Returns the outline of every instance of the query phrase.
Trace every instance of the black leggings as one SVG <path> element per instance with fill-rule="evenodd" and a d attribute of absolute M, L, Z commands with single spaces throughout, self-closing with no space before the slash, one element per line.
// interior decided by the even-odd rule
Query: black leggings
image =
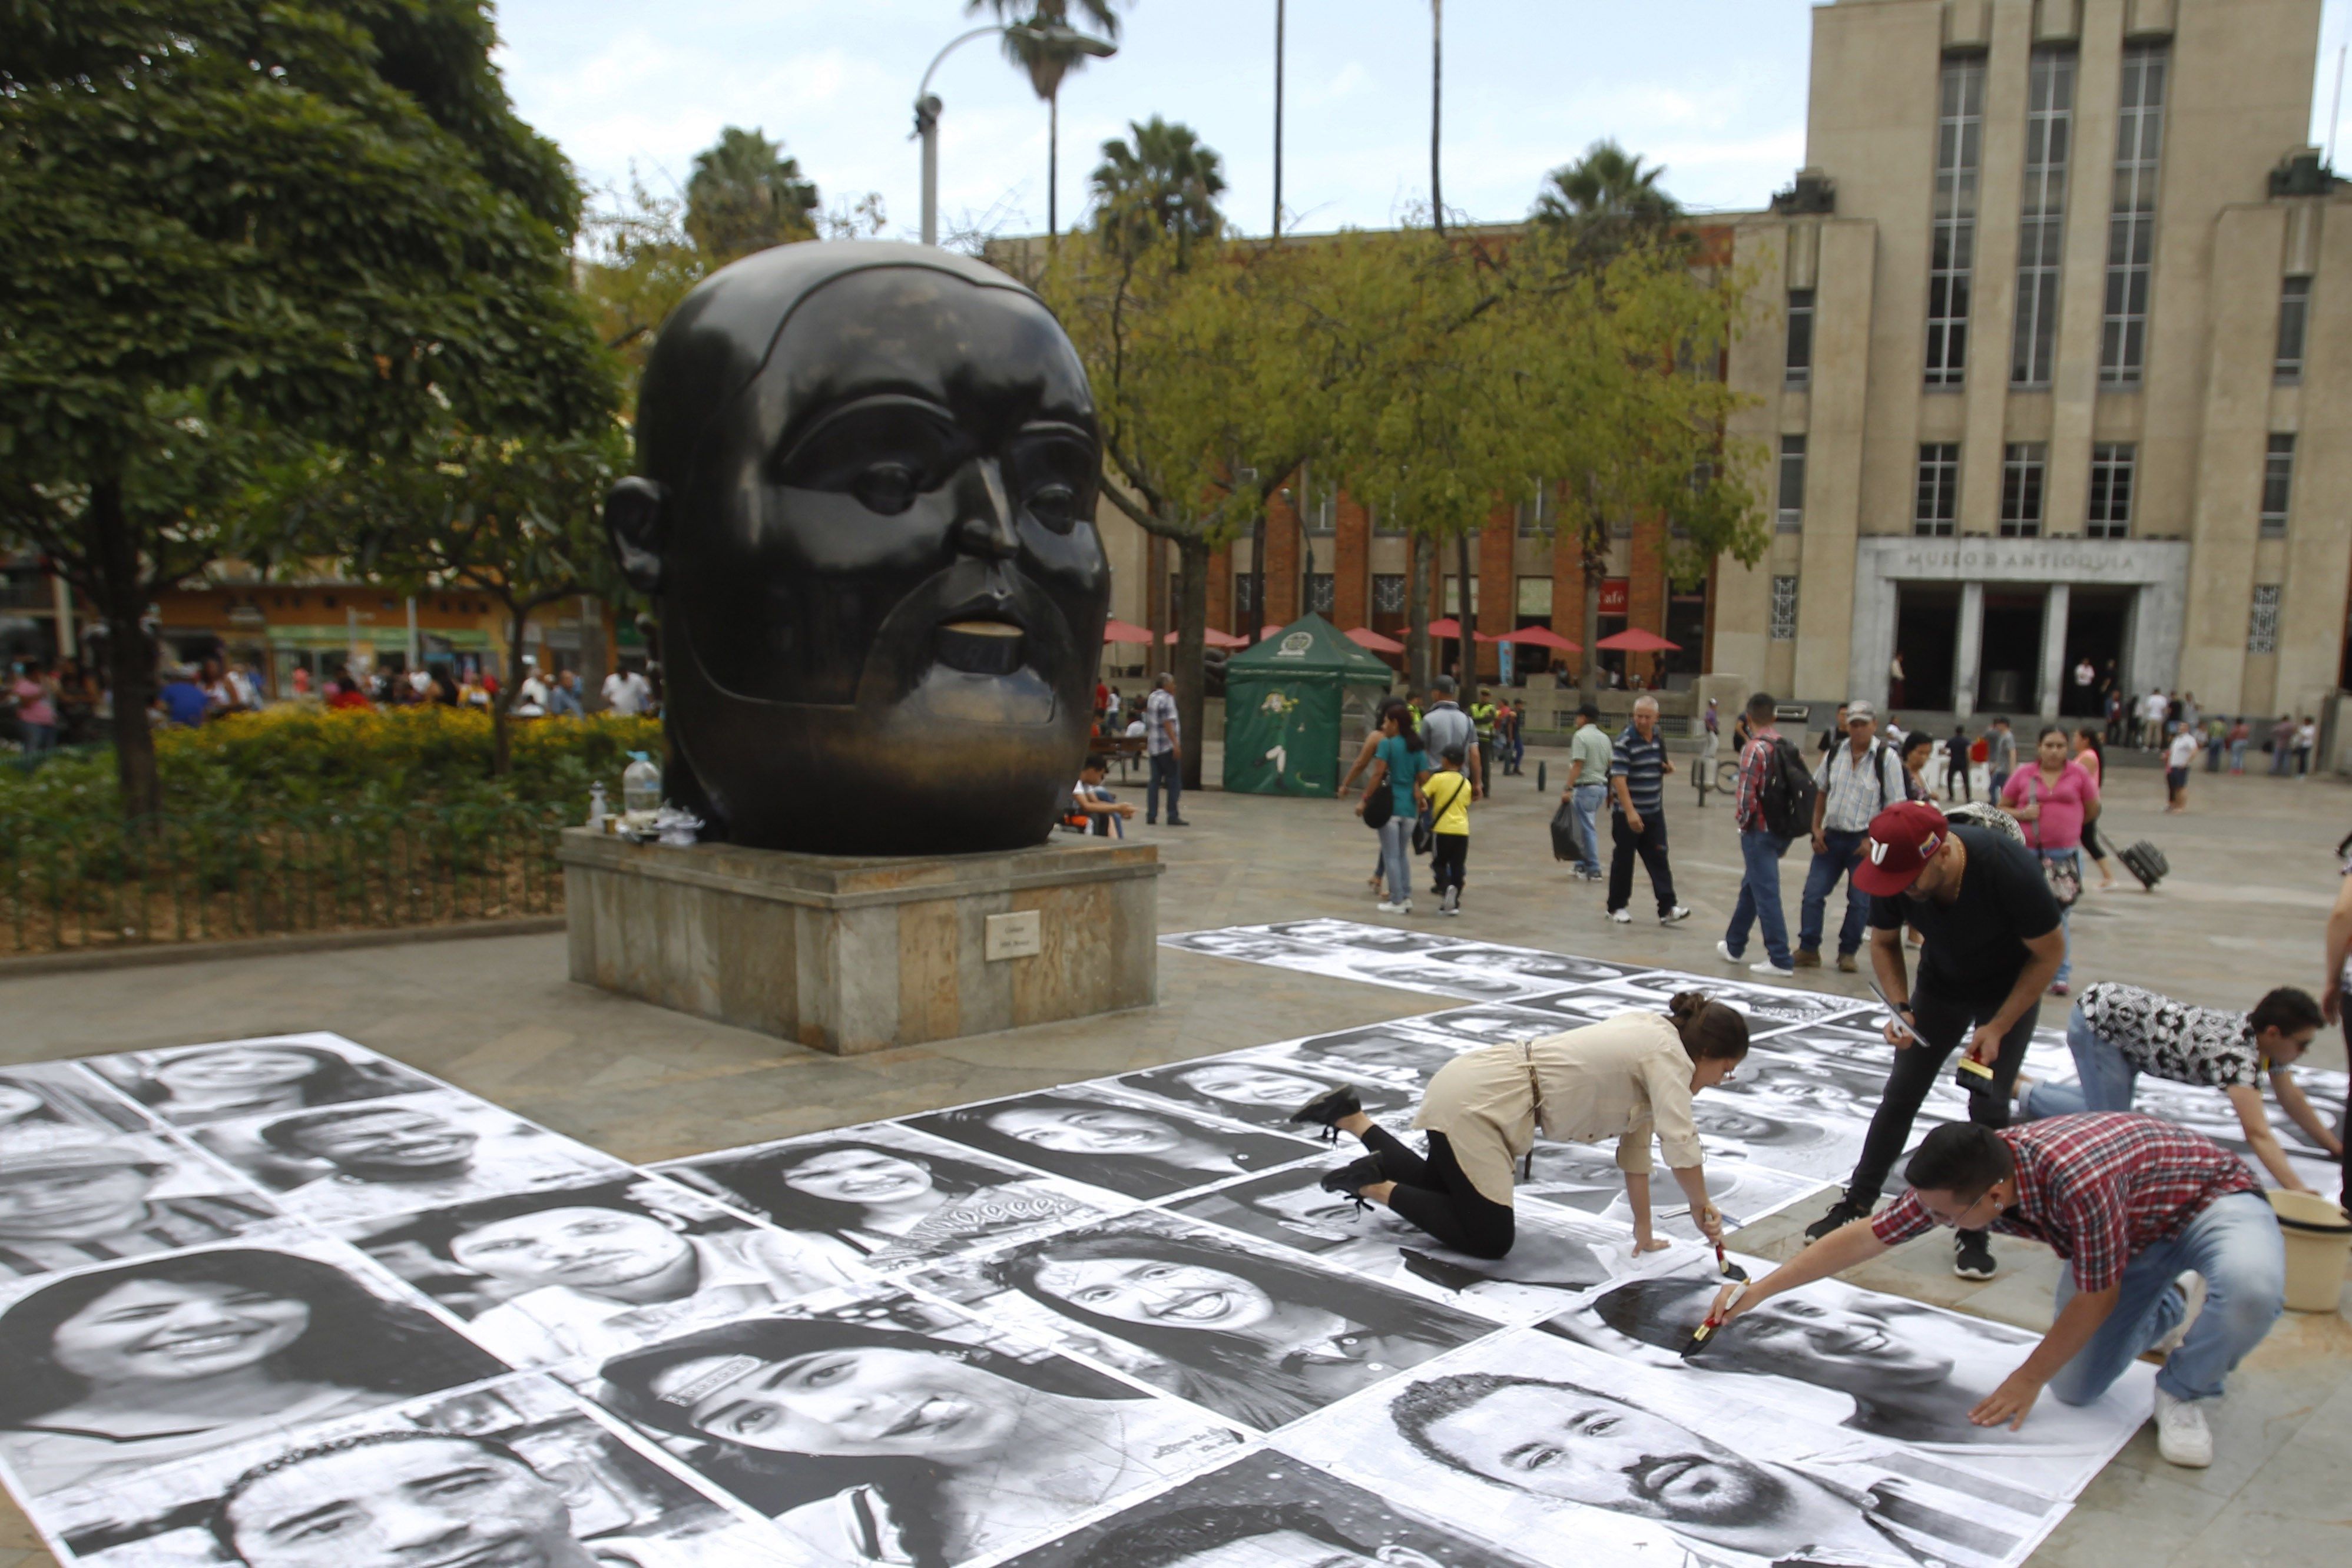
<path fill-rule="evenodd" d="M 2083 825 L 2080 836 L 2080 845 L 2082 852 L 2095 862 L 2101 862 L 2108 857 L 2098 837 L 2095 821 L 2086 820 Z"/>
<path fill-rule="evenodd" d="M 1444 1133 L 1429 1131 L 1427 1157 L 1421 1156 L 1377 1124 L 1364 1133 L 1360 1142 L 1377 1157 L 1384 1177 L 1395 1184 L 1387 1204 L 1395 1212 L 1452 1249 L 1482 1259 L 1500 1259 L 1509 1251 L 1515 1238 L 1515 1212 L 1509 1205 L 1496 1203 L 1479 1193 L 1453 1154 Z"/>

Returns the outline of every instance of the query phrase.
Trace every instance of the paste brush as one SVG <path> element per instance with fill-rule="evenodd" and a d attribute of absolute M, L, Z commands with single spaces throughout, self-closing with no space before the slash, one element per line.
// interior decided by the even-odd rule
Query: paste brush
<path fill-rule="evenodd" d="M 1689 1341 L 1680 1353 L 1685 1360 L 1703 1348 L 1710 1336 L 1723 1322 L 1722 1315 L 1743 1298 L 1748 1288 L 1748 1281 L 1743 1273 L 1735 1280 L 1729 1293 L 1719 1307 L 1710 1310 L 1709 1313 L 1693 1332 Z"/>

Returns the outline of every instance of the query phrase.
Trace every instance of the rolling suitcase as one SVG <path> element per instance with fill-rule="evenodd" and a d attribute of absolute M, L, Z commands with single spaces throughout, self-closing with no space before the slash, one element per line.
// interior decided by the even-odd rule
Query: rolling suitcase
<path fill-rule="evenodd" d="M 2158 883 L 2169 871 L 2168 862 L 2162 852 L 2149 841 L 2142 840 L 2118 851 L 2117 857 L 2147 890 L 2152 891 Z"/>

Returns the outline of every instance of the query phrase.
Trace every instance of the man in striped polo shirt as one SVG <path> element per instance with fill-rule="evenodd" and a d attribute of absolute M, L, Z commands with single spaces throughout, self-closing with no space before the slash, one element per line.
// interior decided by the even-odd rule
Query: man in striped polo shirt
<path fill-rule="evenodd" d="M 1654 697 L 1644 695 L 1635 700 L 1631 724 L 1615 737 L 1609 777 L 1613 846 L 1608 888 L 1608 915 L 1618 923 L 1629 923 L 1633 859 L 1637 854 L 1647 871 L 1656 899 L 1660 923 L 1670 926 L 1688 917 L 1691 910 L 1676 903 L 1668 858 L 1663 778 L 1675 771 L 1658 729 L 1659 708 Z"/>

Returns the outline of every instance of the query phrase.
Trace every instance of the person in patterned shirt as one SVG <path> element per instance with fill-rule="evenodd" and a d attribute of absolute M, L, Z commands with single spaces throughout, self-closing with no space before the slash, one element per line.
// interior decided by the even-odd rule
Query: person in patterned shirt
<path fill-rule="evenodd" d="M 1943 1124 L 1927 1134 L 1905 1168 L 1909 1191 L 1875 1218 L 1856 1218 L 1816 1241 L 1738 1297 L 1727 1286 L 1711 1315 L 1727 1322 L 1780 1293 L 1866 1261 L 1937 1227 L 1988 1228 L 2044 1242 L 2068 1264 L 2056 1288 L 2056 1320 L 2039 1345 L 1968 1417 L 1978 1425 L 2021 1428 L 2045 1386 L 2067 1406 L 2096 1401 L 2144 1352 L 2164 1354 L 2154 1400 L 2160 1453 L 2172 1464 L 2204 1469 L 2214 1456 L 2202 1403 L 2221 1396 L 2227 1374 L 2262 1341 L 2283 1310 L 2285 1250 L 2276 1218 L 2245 1164 L 2217 1143 L 2155 1118 L 2127 1112 L 2060 1116 L 1998 1130 L 1970 1123 Z M 2204 1285 L 2202 1310 L 2192 1304 L 2184 1274 Z"/>
<path fill-rule="evenodd" d="M 2323 1020 L 2319 1003 L 2300 989 L 2280 987 L 2264 995 L 2250 1013 L 2190 1006 L 2138 987 L 2103 981 L 2085 989 L 2068 1019 L 2067 1036 L 2079 1077 L 2072 1085 L 2018 1079 L 2019 1119 L 2132 1109 L 2138 1075 L 2222 1090 L 2237 1114 L 2248 1146 L 2280 1186 L 2295 1191 L 2311 1191 L 2292 1165 L 2273 1129 L 2260 1090 L 2266 1070 L 2282 1109 L 2330 1158 L 2341 1160 L 2344 1146 L 2310 1103 L 2289 1070 L 2305 1052 Z"/>

